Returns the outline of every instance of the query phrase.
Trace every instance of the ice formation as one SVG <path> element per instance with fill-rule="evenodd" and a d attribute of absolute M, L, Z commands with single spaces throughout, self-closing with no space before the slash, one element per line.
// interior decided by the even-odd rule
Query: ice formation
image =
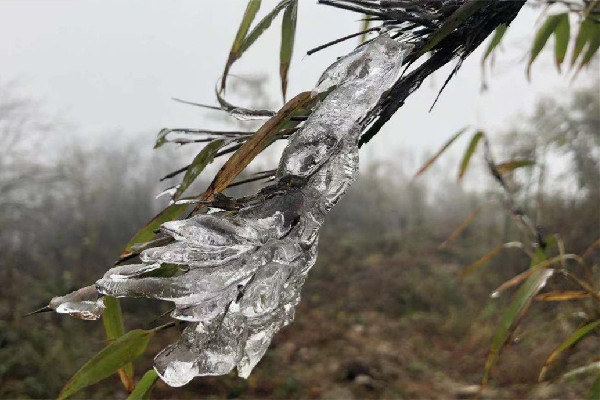
<path fill-rule="evenodd" d="M 176 305 L 171 317 L 189 322 L 180 339 L 160 352 L 155 358 L 155 368 L 165 382 L 172 386 L 184 385 L 196 376 L 226 374 L 236 368 L 240 376 L 247 377 L 265 353 L 275 333 L 293 320 L 294 313 L 306 275 L 316 261 L 319 231 L 326 215 L 357 177 L 358 167 L 358 139 L 365 126 L 368 115 L 396 79 L 406 50 L 405 46 L 386 35 L 382 35 L 335 62 L 325 71 L 312 95 L 325 95 L 298 132 L 293 135 L 281 158 L 274 183 L 254 195 L 236 200 L 242 206 L 236 211 L 220 211 L 162 224 L 161 230 L 176 240 L 166 246 L 147 249 L 141 253 L 141 264 L 120 266 L 110 270 L 95 285 L 101 294 L 119 297 L 130 296 L 144 296 L 172 302 Z M 69 310 L 78 311 L 70 302 Z"/>

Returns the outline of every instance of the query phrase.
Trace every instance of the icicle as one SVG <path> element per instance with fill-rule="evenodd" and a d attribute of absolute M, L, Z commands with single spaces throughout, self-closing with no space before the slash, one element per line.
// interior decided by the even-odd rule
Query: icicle
<path fill-rule="evenodd" d="M 174 243 L 161 247 L 147 248 L 141 255 L 142 264 L 121 266 L 111 269 L 96 284 L 100 293 L 115 296 L 144 296 L 173 302 L 176 306 L 171 317 L 190 322 L 179 341 L 169 346 L 155 357 L 155 368 L 165 382 L 172 386 L 184 385 L 196 376 L 227 374 L 236 367 L 240 376 L 247 377 L 265 353 L 275 333 L 294 319 L 294 313 L 306 275 L 316 261 L 319 230 L 327 214 L 358 176 L 358 139 L 365 126 L 366 117 L 396 80 L 406 48 L 385 34 L 337 61 L 324 72 L 314 93 L 327 93 L 324 99 L 317 105 L 300 130 L 293 135 L 281 158 L 274 183 L 253 196 L 237 200 L 241 208 L 235 212 L 217 212 L 195 216 L 186 220 L 166 222 L 160 230 L 175 239 Z M 154 272 L 163 265 L 178 266 L 168 277 Z"/>

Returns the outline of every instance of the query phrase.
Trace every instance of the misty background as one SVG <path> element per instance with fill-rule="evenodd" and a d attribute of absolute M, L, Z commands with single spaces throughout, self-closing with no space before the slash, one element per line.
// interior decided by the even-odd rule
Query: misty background
<path fill-rule="evenodd" d="M 479 381 L 491 335 L 508 298 L 488 299 L 494 287 L 527 267 L 527 257 L 512 251 L 492 261 L 483 271 L 463 282 L 456 278 L 460 269 L 516 235 L 501 209 L 498 189 L 477 158 L 462 186 L 456 183 L 457 164 L 469 138 L 463 137 L 423 178 L 412 179 L 419 166 L 457 131 L 467 125 L 490 134 L 498 158 L 529 157 L 543 160 L 537 167 L 520 171 L 511 180 L 522 207 L 540 220 L 548 233 L 560 233 L 571 253 L 583 252 L 600 234 L 598 62 L 572 82 L 570 74 L 557 72 L 548 53 L 534 64 L 531 82 L 526 79 L 524 62 L 540 10 L 525 8 L 509 29 L 482 91 L 481 49 L 471 56 L 447 87 L 434 109 L 430 108 L 452 65 L 427 80 L 361 153 L 361 178 L 330 216 L 321 237 L 319 260 L 309 276 L 294 324 L 280 331 L 267 355 L 247 381 L 232 377 L 195 379 L 191 385 L 175 390 L 158 383 L 154 395 L 163 398 L 235 397 L 318 398 L 420 398 L 465 395 Z M 20 318 L 55 296 L 94 282 L 112 263 L 133 234 L 167 203 L 154 197 L 178 179 L 159 182 L 161 176 L 190 162 L 199 147 L 167 145 L 153 152 L 156 135 L 161 128 L 254 128 L 256 123 L 231 122 L 224 114 L 174 102 L 172 97 L 215 105 L 214 90 L 247 2 L 243 1 L 0 0 L 0 239 L 0 398 L 55 397 L 63 383 L 104 344 L 102 325 L 50 314 Z M 578 320 L 559 316 L 552 307 L 540 304 L 504 354 L 487 396 L 578 397 L 588 385 L 538 385 L 536 377 L 543 359 Z M 361 29 L 357 15 L 304 0 L 300 1 L 296 44 L 290 72 L 288 94 L 311 89 L 326 66 L 359 44 L 356 38 L 306 57 L 309 49 Z M 279 30 L 277 21 L 233 67 L 226 99 L 241 106 L 277 109 L 282 105 L 278 76 Z M 149 327 L 169 306 L 163 303 L 129 299 L 123 302 L 128 328 Z M 93 398 L 125 398 L 115 378 L 86 390 L 82 396 Z M 447 249 L 437 248 L 479 205 L 485 208 L 481 216 Z M 251 164 L 251 169 L 273 169 L 284 144 L 280 142 Z M 224 160 L 217 160 L 188 193 L 201 192 Z M 151 344 L 149 354 L 154 354 L 179 335 L 172 330 Z M 559 143 L 556 139 L 566 121 L 579 124 L 574 134 Z M 581 343 L 587 353 L 600 351 L 594 341 Z M 277 3 L 264 0 L 258 19 Z M 576 355 L 561 365 L 563 369 L 580 361 Z M 239 190 L 257 190 L 257 184 Z M 148 354 L 142 363 L 152 365 Z"/>

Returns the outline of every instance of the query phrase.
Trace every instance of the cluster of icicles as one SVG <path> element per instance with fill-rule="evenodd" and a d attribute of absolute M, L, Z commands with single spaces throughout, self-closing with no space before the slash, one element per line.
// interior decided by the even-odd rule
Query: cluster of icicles
<path fill-rule="evenodd" d="M 252 196 L 237 200 L 243 205 L 237 212 L 217 211 L 163 224 L 160 229 L 175 239 L 171 244 L 148 249 L 140 253 L 141 264 L 119 266 L 111 269 L 94 285 L 52 300 L 49 306 L 58 312 L 85 319 L 98 319 L 103 311 L 102 295 L 121 297 L 143 296 L 173 302 L 175 306 L 172 317 L 189 323 L 179 340 L 162 350 L 155 358 L 155 369 L 166 383 L 172 386 L 182 386 L 197 376 L 226 374 L 236 368 L 240 377 L 247 377 L 265 353 L 275 333 L 293 320 L 294 314 L 307 273 L 315 263 L 319 231 L 326 215 L 357 177 L 358 167 L 358 139 L 365 126 L 366 117 L 397 78 L 406 48 L 386 35 L 382 35 L 335 62 L 323 74 L 313 92 L 315 96 L 329 91 L 286 147 L 278 167 L 275 183 Z M 156 273 L 166 268 L 176 271 L 168 275 Z"/>

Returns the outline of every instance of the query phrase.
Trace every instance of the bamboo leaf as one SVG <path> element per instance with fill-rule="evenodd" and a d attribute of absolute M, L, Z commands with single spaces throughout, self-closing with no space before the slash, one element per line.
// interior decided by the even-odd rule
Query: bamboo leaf
<path fill-rule="evenodd" d="M 242 43 L 240 50 L 240 56 L 267 30 L 270 26 L 272 22 L 277 16 L 277 15 L 287 7 L 292 0 L 283 0 L 275 6 L 273 10 L 266 15 L 252 30 L 246 37 Z"/>
<path fill-rule="evenodd" d="M 595 23 L 590 18 L 586 18 L 581 22 L 577 36 L 575 40 L 574 48 L 571 61 L 571 67 L 575 66 L 576 63 L 587 43 L 588 44 L 592 37 Z"/>
<path fill-rule="evenodd" d="M 429 169 L 434 162 L 469 128 L 464 128 L 459 131 L 446 142 L 439 151 L 430 158 L 425 163 L 414 176 L 413 179 L 417 178 L 419 176 L 424 173 L 428 169 Z"/>
<path fill-rule="evenodd" d="M 571 254 L 565 255 L 560 255 L 544 261 L 513 277 L 502 284 L 493 292 L 492 297 L 497 297 L 504 291 L 509 288 L 516 286 L 534 274 L 538 270 L 550 267 L 562 261 L 569 259 L 579 259 L 579 257 Z"/>
<path fill-rule="evenodd" d="M 146 372 L 142 378 L 138 383 L 133 391 L 128 397 L 127 400 L 140 400 L 149 399 L 150 393 L 154 384 L 157 380 L 158 376 L 157 372 L 153 369 Z"/>
<path fill-rule="evenodd" d="M 225 89 L 227 75 L 232 64 L 240 57 L 243 52 L 241 49 L 243 42 L 256 15 L 260 8 L 261 0 L 249 0 L 246 9 L 232 45 L 224 71 L 221 83 L 221 90 Z"/>
<path fill-rule="evenodd" d="M 555 60 L 557 68 L 560 72 L 561 67 L 566 55 L 570 37 L 570 26 L 569 17 L 568 13 L 564 13 L 560 19 L 555 30 Z"/>
<path fill-rule="evenodd" d="M 482 138 L 484 136 L 484 132 L 478 130 L 472 138 L 464 154 L 460 165 L 458 177 L 458 181 L 461 181 L 469 165 L 471 159 L 476 149 L 479 142 Z"/>
<path fill-rule="evenodd" d="M 460 278 L 463 278 L 469 275 L 473 272 L 480 267 L 484 265 L 499 254 L 507 245 L 503 244 L 492 250 L 476 261 L 465 268 L 463 270 L 460 275 Z"/>
<path fill-rule="evenodd" d="M 485 51 L 481 61 L 482 67 L 486 61 L 494 50 L 498 47 L 502 40 L 508 28 L 506 24 L 500 24 L 495 30 L 492 38 L 488 46 Z"/>
<path fill-rule="evenodd" d="M 218 151 L 226 142 L 224 139 L 219 139 L 211 142 L 200 151 L 189 166 L 183 179 L 180 185 L 173 196 L 173 200 L 176 201 L 198 177 L 208 164 L 212 163 L 213 160 Z"/>
<path fill-rule="evenodd" d="M 600 373 L 595 379 L 586 396 L 587 400 L 599 400 L 600 398 Z"/>
<path fill-rule="evenodd" d="M 291 100 L 274 116 L 270 119 L 235 152 L 227 161 L 219 171 L 202 197 L 206 200 L 210 199 L 215 193 L 223 191 L 252 160 L 267 146 L 276 138 L 278 133 L 297 109 L 303 107 L 311 101 L 311 92 L 302 92 Z"/>
<path fill-rule="evenodd" d="M 122 336 L 124 333 L 124 324 L 119 300 L 110 296 L 105 296 L 103 300 L 105 307 L 102 317 L 103 323 L 108 341 L 110 343 Z M 118 370 L 119 377 L 126 390 L 130 392 L 133 388 L 134 371 L 132 363 L 128 363 Z"/>
<path fill-rule="evenodd" d="M 363 33 L 360 38 L 360 44 L 362 44 L 366 42 L 368 32 L 364 32 L 366 31 L 370 28 L 371 22 L 371 21 L 368 14 L 365 14 L 364 17 L 361 30 Z"/>
<path fill-rule="evenodd" d="M 173 220 L 179 217 L 186 209 L 188 205 L 182 204 L 172 204 L 163 210 L 158 214 L 135 234 L 122 252 L 121 257 L 125 257 L 132 253 L 132 247 L 136 244 L 148 242 L 154 238 L 156 230 L 165 222 Z"/>
<path fill-rule="evenodd" d="M 480 213 L 482 209 L 481 207 L 480 207 L 470 214 L 456 230 L 437 248 L 442 249 L 444 248 L 457 237 L 461 234 L 464 229 L 469 226 L 472 222 Z"/>
<path fill-rule="evenodd" d="M 280 56 L 280 73 L 282 94 L 285 103 L 287 88 L 289 67 L 293 53 L 297 19 L 298 0 L 292 0 L 286 8 L 283 16 L 281 41 Z"/>
<path fill-rule="evenodd" d="M 482 377 L 482 386 L 486 386 L 491 372 L 497 361 L 501 351 L 512 334 L 518 323 L 529 307 L 533 298 L 545 284 L 548 278 L 553 274 L 553 270 L 547 269 L 540 269 L 535 272 L 519 289 L 513 298 L 510 304 L 502 316 L 500 324 L 494 336 L 491 347 L 486 360 L 483 379 Z"/>
<path fill-rule="evenodd" d="M 535 161 L 531 160 L 511 160 L 499 164 L 496 166 L 499 172 L 502 174 L 514 171 L 516 169 L 535 165 Z"/>
<path fill-rule="evenodd" d="M 120 337 L 108 345 L 98 353 L 78 370 L 72 378 L 66 383 L 58 397 L 59 400 L 66 399 L 84 388 L 100 381 L 110 376 L 115 373 L 126 364 L 132 361 L 144 352 L 150 339 L 153 335 L 155 331 L 133 330 Z"/>
<path fill-rule="evenodd" d="M 530 53 L 530 58 L 527 69 L 527 76 L 530 77 L 531 68 L 533 63 L 541 52 L 550 37 L 555 31 L 562 18 L 566 15 L 568 19 L 567 13 L 563 13 L 549 16 L 544 23 L 537 32 L 533 42 L 532 48 Z"/>
<path fill-rule="evenodd" d="M 591 295 L 584 291 L 553 291 L 537 295 L 535 298 L 536 301 L 566 301 L 587 298 L 591 297 Z"/>
<path fill-rule="evenodd" d="M 579 71 L 590 63 L 600 47 L 600 23 L 594 23 L 592 27 L 590 35 L 589 44 L 579 67 Z"/>
<path fill-rule="evenodd" d="M 577 343 L 584 338 L 600 325 L 600 320 L 592 322 L 581 327 L 576 330 L 553 350 L 544 363 L 539 376 L 539 381 L 545 380 L 544 379 L 549 367 L 556 359 L 561 353 L 577 344 Z"/>

